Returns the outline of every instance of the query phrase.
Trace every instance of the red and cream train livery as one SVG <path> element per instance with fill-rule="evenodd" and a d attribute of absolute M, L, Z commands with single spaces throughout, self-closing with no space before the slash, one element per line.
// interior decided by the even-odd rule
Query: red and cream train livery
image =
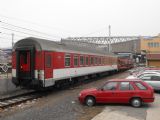
<path fill-rule="evenodd" d="M 62 81 L 66 79 L 70 80 L 75 77 L 90 75 L 97 73 L 99 73 L 109 71 L 116 71 L 118 70 L 117 63 L 117 57 L 113 55 L 108 55 L 105 53 L 99 50 L 92 48 L 81 47 L 76 45 L 68 45 L 64 43 L 51 41 L 35 38 L 29 37 L 31 38 L 26 38 L 19 41 L 15 44 L 13 48 L 12 65 L 12 72 L 13 78 L 12 80 L 14 84 L 18 86 L 19 85 L 24 86 L 37 85 L 41 87 L 47 87 L 55 85 L 58 81 Z"/>

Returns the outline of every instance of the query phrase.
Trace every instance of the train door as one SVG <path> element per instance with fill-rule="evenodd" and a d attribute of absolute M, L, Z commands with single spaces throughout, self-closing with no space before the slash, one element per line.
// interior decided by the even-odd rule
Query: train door
<path fill-rule="evenodd" d="M 30 62 L 31 64 L 30 57 L 30 51 L 20 51 L 19 54 L 19 64 L 20 62 L 19 69 L 19 78 L 22 79 L 30 79 L 31 75 L 31 71 L 30 67 L 31 69 Z"/>
<path fill-rule="evenodd" d="M 45 52 L 45 79 L 53 78 L 53 73 L 52 62 L 53 64 L 52 59 L 52 53 L 50 52 Z"/>
<path fill-rule="evenodd" d="M 16 65 L 17 71 L 16 70 L 17 76 L 17 78 L 19 82 L 19 84 L 24 85 L 28 85 L 32 80 L 33 78 L 34 80 L 34 53 L 33 49 L 25 48 L 27 49 L 23 48 L 20 48 L 22 49 L 18 48 L 20 49 L 16 50 L 17 66 Z"/>

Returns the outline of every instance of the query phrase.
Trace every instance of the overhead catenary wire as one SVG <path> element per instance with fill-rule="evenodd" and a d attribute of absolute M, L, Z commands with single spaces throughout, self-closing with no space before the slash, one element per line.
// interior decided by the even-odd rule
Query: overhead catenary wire
<path fill-rule="evenodd" d="M 0 32 L 0 34 L 4 34 L 5 35 L 10 36 L 14 33 L 10 33 Z M 18 37 L 16 36 L 21 37 L 25 37 L 23 38 L 27 37 L 27 35 L 25 36 L 19 35 L 17 34 L 14 36 Z"/>
<path fill-rule="evenodd" d="M 0 37 L 1 40 L 12 40 L 10 38 L 4 37 Z"/>
<path fill-rule="evenodd" d="M 43 34 L 43 35 L 52 37 L 61 38 L 60 36 L 55 36 L 42 32 L 35 30 L 23 27 L 11 24 L 6 22 L 0 21 L 2 23 L 6 25 L 18 28 L 28 31 L 35 32 L 36 33 Z"/>
<path fill-rule="evenodd" d="M 58 40 L 56 39 L 55 39 L 47 37 L 42 36 L 29 33 L 24 32 L 17 30 L 4 27 L 0 27 L 3 29 L 15 32 L 25 34 L 31 36 L 36 36 L 40 38 L 52 40 Z"/>
<path fill-rule="evenodd" d="M 19 21 L 23 23 L 31 24 L 37 26 L 43 27 L 44 29 L 44 27 L 51 30 L 58 30 L 60 32 L 64 31 L 66 33 L 70 36 L 72 35 L 70 34 L 75 32 L 68 30 L 66 30 L 61 28 L 57 28 L 45 25 L 40 24 L 33 22 L 22 19 L 13 17 L 6 16 L 2 14 L 0 14 L 0 16 L 9 20 L 11 19 L 15 21 Z M 76 32 L 76 34 L 77 34 L 77 33 Z"/>

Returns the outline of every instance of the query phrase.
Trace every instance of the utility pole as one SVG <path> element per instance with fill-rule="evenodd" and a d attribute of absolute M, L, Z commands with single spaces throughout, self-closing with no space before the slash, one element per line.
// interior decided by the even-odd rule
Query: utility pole
<path fill-rule="evenodd" d="M 12 48 L 13 50 L 14 42 L 14 33 L 10 34 L 12 35 Z"/>
<path fill-rule="evenodd" d="M 111 35 L 111 26 L 110 24 L 108 28 L 109 32 L 109 38 Z"/>
<path fill-rule="evenodd" d="M 109 38 L 108 47 L 108 51 L 110 54 L 111 50 L 111 37 L 110 39 L 111 35 L 111 25 L 108 26 L 108 30 L 109 34 L 108 32 Z"/>

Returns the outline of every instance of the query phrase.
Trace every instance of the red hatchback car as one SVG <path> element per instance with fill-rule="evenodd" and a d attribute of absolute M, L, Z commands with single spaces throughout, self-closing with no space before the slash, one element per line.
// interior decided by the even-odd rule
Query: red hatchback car
<path fill-rule="evenodd" d="M 117 79 L 113 79 L 115 80 L 110 80 L 105 83 L 102 87 L 95 89 L 97 88 L 88 89 L 81 91 L 79 95 L 79 100 L 81 103 L 85 103 L 88 106 L 92 106 L 96 103 L 129 103 L 134 107 L 139 107 L 143 104 L 142 103 L 154 102 L 154 93 L 153 88 L 146 83 L 140 80 L 135 80 Z"/>

